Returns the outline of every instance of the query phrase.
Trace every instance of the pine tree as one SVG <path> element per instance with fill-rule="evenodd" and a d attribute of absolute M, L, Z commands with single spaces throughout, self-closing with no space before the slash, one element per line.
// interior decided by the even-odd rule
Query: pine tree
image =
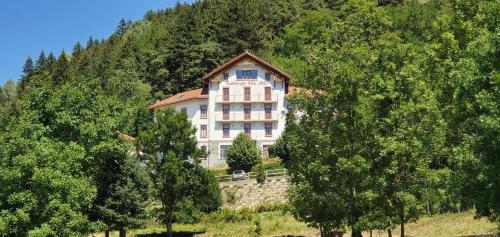
<path fill-rule="evenodd" d="M 19 82 L 19 90 L 20 92 L 25 90 L 26 86 L 28 85 L 31 80 L 32 75 L 33 77 L 34 70 L 33 59 L 32 61 L 31 57 L 28 57 L 23 67 L 23 74 Z"/>
<path fill-rule="evenodd" d="M 47 68 L 51 71 L 53 70 L 53 67 L 57 61 L 57 60 L 53 53 L 51 52 L 50 52 L 47 57 L 46 64 Z"/>
<path fill-rule="evenodd" d="M 88 48 L 92 47 L 94 43 L 94 38 L 93 40 L 92 36 L 90 36 L 86 44 L 86 48 Z"/>
<path fill-rule="evenodd" d="M 127 27 L 127 25 L 126 21 L 122 18 L 119 23 L 115 32 L 117 35 L 122 36 L 124 35 L 122 34 L 124 34 Z"/>
<path fill-rule="evenodd" d="M 72 54 L 75 56 L 77 56 L 81 53 L 83 49 L 79 41 L 78 41 L 73 48 Z"/>
<path fill-rule="evenodd" d="M 24 75 L 22 76 L 32 76 L 33 71 L 34 67 L 33 60 L 32 61 L 31 57 L 28 57 L 23 67 L 23 71 Z"/>
<path fill-rule="evenodd" d="M 35 64 L 35 66 L 37 69 L 44 70 L 47 63 L 47 59 L 43 50 L 42 50 Z"/>
<path fill-rule="evenodd" d="M 54 71 L 52 76 L 55 84 L 57 86 L 61 85 L 69 79 L 69 62 L 64 51 L 63 50 L 61 54 L 59 57 L 56 62 L 54 67 Z"/>

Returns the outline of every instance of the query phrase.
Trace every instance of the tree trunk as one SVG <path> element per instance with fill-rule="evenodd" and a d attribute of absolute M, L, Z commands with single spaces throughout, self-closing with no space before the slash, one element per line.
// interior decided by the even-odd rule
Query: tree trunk
<path fill-rule="evenodd" d="M 404 204 L 401 204 L 400 207 L 400 217 L 401 229 L 400 236 L 403 237 L 405 236 L 405 230 L 404 223 L 405 225 L 404 216 Z"/>
<path fill-rule="evenodd" d="M 105 237 L 110 237 L 110 234 L 109 227 L 107 227 L 105 233 Z"/>
<path fill-rule="evenodd" d="M 173 220 L 172 213 L 169 213 L 168 216 L 167 225 L 167 229 L 168 237 L 173 237 L 173 231 L 172 224 Z"/>
<path fill-rule="evenodd" d="M 369 230 L 370 236 L 371 237 L 372 237 L 372 230 L 371 229 Z"/>
<path fill-rule="evenodd" d="M 427 213 L 428 215 L 432 215 L 430 209 L 430 201 L 427 201 Z"/>
<path fill-rule="evenodd" d="M 392 233 L 391 229 L 387 229 L 388 235 L 388 237 L 392 237 Z"/>
<path fill-rule="evenodd" d="M 122 227 L 120 227 L 119 230 L 119 237 L 126 237 L 126 230 Z"/>

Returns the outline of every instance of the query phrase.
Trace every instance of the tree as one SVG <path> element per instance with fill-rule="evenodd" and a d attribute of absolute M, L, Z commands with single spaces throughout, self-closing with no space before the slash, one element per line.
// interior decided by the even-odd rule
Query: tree
<path fill-rule="evenodd" d="M 39 56 L 39 57 L 36 62 L 35 65 L 36 68 L 41 70 L 45 69 L 46 63 L 47 63 L 47 59 L 43 50 L 42 50 Z"/>
<path fill-rule="evenodd" d="M 106 166 L 116 166 L 113 168 L 100 171 L 101 174 L 106 173 L 108 177 L 99 180 L 108 182 L 99 183 L 106 189 L 106 196 L 102 198 L 102 202 L 97 204 L 97 209 L 99 213 L 99 218 L 107 225 L 106 232 L 106 236 L 109 237 L 109 230 L 119 230 L 119 236 L 122 237 L 126 236 L 126 228 L 136 228 L 140 227 L 144 224 L 146 217 L 145 211 L 148 203 L 149 183 L 149 177 L 145 168 L 141 166 L 137 157 L 127 155 L 129 151 L 125 151 L 127 153 L 119 155 L 123 158 L 116 160 L 107 160 L 104 162 Z M 100 156 L 109 157 L 109 149 L 103 149 L 98 153 L 107 152 Z"/>
<path fill-rule="evenodd" d="M 269 155 L 272 157 L 279 157 L 283 162 L 287 162 L 290 158 L 290 152 L 286 139 L 286 130 L 276 141 L 273 145 L 269 147 Z"/>
<path fill-rule="evenodd" d="M 497 16 L 500 8 L 497 1 L 477 1 L 473 4 L 462 0 L 452 0 L 450 4 L 451 11 L 445 12 L 434 22 L 431 36 L 432 42 L 426 50 L 427 57 L 424 66 L 428 83 L 436 91 L 440 110 L 448 124 L 446 134 L 446 141 L 447 153 L 443 163 L 448 164 L 452 171 L 453 187 L 452 192 L 460 193 L 465 205 L 469 203 L 474 205 L 477 215 L 486 217 L 500 224 L 500 180 L 499 176 L 500 163 L 498 158 L 500 143 L 500 113 L 498 102 L 500 97 L 499 74 L 499 47 L 497 47 L 499 41 Z"/>
<path fill-rule="evenodd" d="M 373 75 L 370 103 L 376 130 L 375 137 L 378 156 L 373 162 L 375 179 L 374 184 L 375 190 L 381 201 L 379 205 L 384 207 L 388 227 L 395 223 L 401 224 L 401 236 L 405 235 L 405 223 L 415 219 L 421 214 L 419 197 L 424 195 L 424 191 L 428 186 L 429 178 L 436 170 L 432 169 L 431 164 L 435 158 L 441 156 L 444 140 L 444 122 L 441 116 L 435 94 L 425 82 L 422 71 L 419 70 L 422 57 L 414 51 L 411 44 L 403 44 L 399 37 L 392 35 L 388 35 L 377 43 L 379 58 L 375 64 L 376 70 Z"/>
<path fill-rule="evenodd" d="M 333 231 L 341 231 L 347 226 L 351 228 L 353 236 L 361 236 L 361 232 L 370 228 L 365 222 L 367 216 L 375 214 L 372 204 L 377 198 L 373 183 L 378 178 L 374 174 L 374 162 L 378 156 L 375 135 L 376 124 L 373 118 L 369 87 L 373 82 L 374 75 L 377 71 L 376 62 L 378 55 L 374 44 L 389 30 L 391 22 L 383 9 L 372 2 L 360 1 L 347 1 L 340 9 L 337 16 L 333 16 L 329 27 L 325 31 L 305 53 L 308 63 L 305 67 L 308 85 L 316 89 L 288 100 L 292 105 L 287 117 L 287 125 L 286 140 L 289 148 L 290 160 L 288 166 L 291 178 L 290 199 L 292 203 L 295 216 L 320 230 L 323 236 Z M 322 23 L 317 27 L 324 27 Z"/>
<path fill-rule="evenodd" d="M 28 76 L 26 77 L 32 76 L 33 71 L 34 67 L 33 60 L 32 61 L 31 57 L 28 57 L 23 67 L 23 76 Z"/>
<path fill-rule="evenodd" d="M 19 91 L 23 91 L 29 83 L 34 72 L 34 68 L 33 59 L 32 61 L 31 57 L 28 57 L 23 67 L 23 74 L 19 82 Z"/>
<path fill-rule="evenodd" d="M 4 88 L 0 87 L 0 129 L 0 133 L 3 129 L 7 128 L 8 121 L 11 116 L 15 114 L 15 105 L 18 94 L 16 87 L 16 85 L 13 81 L 9 80 L 10 81 L 7 81 L 3 87 Z"/>
<path fill-rule="evenodd" d="M 227 163 L 231 169 L 236 170 L 242 169 L 240 170 L 250 171 L 252 167 L 256 164 L 260 163 L 261 159 L 261 153 L 259 149 L 256 145 L 254 141 L 251 140 L 248 136 L 243 133 L 241 133 L 236 136 L 231 145 L 227 151 Z"/>
<path fill-rule="evenodd" d="M 54 71 L 52 76 L 55 84 L 57 86 L 59 86 L 65 82 L 69 79 L 69 62 L 65 52 L 63 51 L 57 60 L 54 64 Z"/>
<path fill-rule="evenodd" d="M 128 23 L 122 18 L 119 22 L 119 23 L 115 32 L 117 35 L 122 36 L 125 32 L 127 28 L 128 26 L 129 28 L 129 23 Z"/>
<path fill-rule="evenodd" d="M 153 171 L 153 184 L 156 197 L 161 201 L 160 216 L 160 220 L 167 225 L 168 236 L 173 236 L 172 225 L 175 220 L 176 213 L 182 212 L 189 203 L 191 210 L 203 210 L 202 198 L 210 194 L 205 186 L 208 182 L 202 182 L 199 180 L 205 180 L 207 176 L 203 176 L 202 167 L 200 167 L 198 159 L 202 154 L 201 150 L 197 147 L 197 143 L 195 137 L 195 130 L 187 119 L 186 114 L 177 112 L 170 108 L 155 111 L 154 118 L 155 123 L 150 123 L 146 130 L 139 132 L 138 147 L 146 153 L 149 161 L 151 162 Z M 214 185 L 210 185 L 211 189 L 213 190 Z"/>
<path fill-rule="evenodd" d="M 0 148 L 0 184 L 2 188 L 0 195 L 0 236 L 72 236 L 86 234 L 95 229 L 95 225 L 90 221 L 86 214 L 86 210 L 91 204 L 96 192 L 91 179 L 80 168 L 85 165 L 87 159 L 83 147 L 74 143 L 66 144 L 49 139 L 46 132 L 48 128 L 33 120 L 37 116 L 33 112 L 19 117 L 16 122 L 9 124 L 9 133 L 0 133 L 0 140 L 3 144 Z"/>
<path fill-rule="evenodd" d="M 72 52 L 73 56 L 77 57 L 78 56 L 80 55 L 83 49 L 83 48 L 80 43 L 79 40 L 74 46 Z"/>

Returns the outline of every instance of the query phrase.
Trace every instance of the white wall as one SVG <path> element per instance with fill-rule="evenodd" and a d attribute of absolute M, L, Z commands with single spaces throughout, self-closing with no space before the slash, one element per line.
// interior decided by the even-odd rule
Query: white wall
<path fill-rule="evenodd" d="M 270 81 L 265 81 L 265 75 L 268 71 L 262 67 L 242 61 L 243 62 L 213 78 L 209 85 L 209 99 L 199 99 L 187 101 L 172 105 L 170 106 L 180 111 L 185 107 L 189 119 L 197 130 L 196 135 L 199 147 L 206 146 L 210 154 L 208 159 L 202 160 L 202 164 L 206 166 L 213 167 L 225 164 L 225 160 L 220 158 L 220 145 L 230 145 L 234 138 L 240 133 L 244 131 L 244 122 L 240 121 L 236 122 L 231 118 L 228 122 L 230 125 L 230 136 L 226 138 L 223 135 L 222 122 L 217 120 L 217 116 L 222 117 L 222 104 L 217 102 L 222 100 L 223 92 L 223 88 L 229 88 L 230 102 L 230 115 L 236 118 L 244 118 L 244 113 L 243 104 L 251 104 L 252 118 L 256 119 L 252 123 L 251 138 L 257 141 L 258 146 L 273 144 L 283 131 L 285 127 L 285 115 L 287 110 L 286 103 L 284 96 L 285 89 L 284 82 L 271 73 L 271 77 Z M 264 102 L 265 91 L 265 87 L 271 87 L 272 95 L 272 113 L 275 118 L 271 121 L 261 121 L 257 118 L 265 114 L 264 104 L 270 102 Z M 258 70 L 257 79 L 237 79 L 236 74 L 236 70 Z M 200 105 L 208 105 L 208 119 L 200 119 Z M 244 87 L 251 87 L 251 101 L 242 103 L 244 96 Z M 271 122 L 273 126 L 272 136 L 266 136 L 264 123 Z M 208 138 L 200 138 L 200 125 L 207 125 Z M 229 78 L 225 82 L 223 79 L 223 73 L 229 73 Z M 234 102 L 235 99 L 242 102 Z"/>
<path fill-rule="evenodd" d="M 223 88 L 229 88 L 230 100 L 234 100 L 243 101 L 244 87 L 250 87 L 252 100 L 256 99 L 263 100 L 265 93 L 265 87 L 272 87 L 272 95 L 273 105 L 272 110 L 273 116 L 276 116 L 280 119 L 277 121 L 273 121 L 273 132 L 271 137 L 265 136 L 264 122 L 252 122 L 252 139 L 259 141 L 274 141 L 284 129 L 284 121 L 286 109 L 284 105 L 284 82 L 271 75 L 271 81 L 265 81 L 266 69 L 252 64 L 240 64 L 226 71 L 229 75 L 228 81 L 223 81 L 223 74 L 219 75 L 215 80 L 212 80 L 209 86 L 209 111 L 214 112 L 210 114 L 210 130 L 213 131 L 210 135 L 210 140 L 225 141 L 232 141 L 239 133 L 243 131 L 243 122 L 231 122 L 230 135 L 227 139 L 223 137 L 222 127 L 222 123 L 217 121 L 216 116 L 220 117 L 222 114 L 222 104 L 215 101 L 220 101 L 223 95 Z M 236 70 L 258 70 L 257 80 L 241 79 L 237 79 L 236 74 Z M 243 103 L 230 103 L 230 115 L 242 118 L 244 113 L 243 108 Z M 252 117 L 262 116 L 264 113 L 264 102 L 250 102 L 252 105 Z"/>
<path fill-rule="evenodd" d="M 186 110 L 188 118 L 192 124 L 197 130 L 196 133 L 196 137 L 199 143 L 202 142 L 207 142 L 208 140 L 208 135 L 207 138 L 201 138 L 200 135 L 200 125 L 208 125 L 209 121 L 208 117 L 204 119 L 201 118 L 200 106 L 203 105 L 208 105 L 208 100 L 206 99 L 194 99 L 196 100 L 192 100 L 179 103 L 173 105 L 172 107 L 176 109 L 177 111 L 181 111 L 184 107 Z M 210 134 L 210 129 L 207 130 L 208 134 Z"/>

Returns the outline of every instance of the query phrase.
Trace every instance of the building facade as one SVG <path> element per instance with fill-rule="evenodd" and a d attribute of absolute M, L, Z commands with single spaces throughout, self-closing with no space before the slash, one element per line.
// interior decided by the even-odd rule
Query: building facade
<path fill-rule="evenodd" d="M 268 155 L 268 147 L 273 144 L 285 128 L 285 118 L 287 111 L 287 102 L 286 97 L 293 88 L 289 88 L 290 76 L 249 52 L 244 53 L 232 59 L 204 76 L 201 88 L 177 94 L 151 105 L 150 110 L 172 107 L 179 111 L 184 111 L 193 125 L 197 130 L 196 137 L 200 148 L 207 150 L 209 156 L 201 160 L 205 167 L 216 167 L 226 164 L 226 152 L 235 137 L 240 133 L 244 133 L 256 141 L 257 146 L 261 148 L 264 156 Z"/>

